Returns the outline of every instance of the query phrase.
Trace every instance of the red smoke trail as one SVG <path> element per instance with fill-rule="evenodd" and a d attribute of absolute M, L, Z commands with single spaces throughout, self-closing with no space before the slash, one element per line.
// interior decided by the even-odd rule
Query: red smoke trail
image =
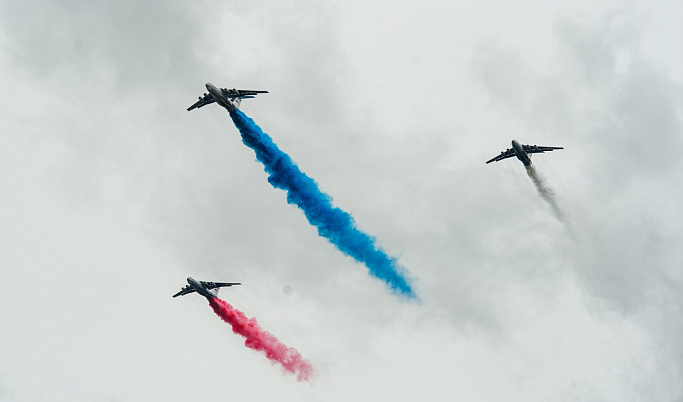
<path fill-rule="evenodd" d="M 303 359 L 297 350 L 293 348 L 289 348 L 276 339 L 273 335 L 266 331 L 262 330 L 254 318 L 250 319 L 242 312 L 233 308 L 230 304 L 216 297 L 211 297 L 208 302 L 214 311 L 222 320 L 231 325 L 233 332 L 246 337 L 245 346 L 256 350 L 263 351 L 270 360 L 280 363 L 285 370 L 297 376 L 298 381 L 308 381 L 313 372 L 313 369 L 310 363 Z"/>

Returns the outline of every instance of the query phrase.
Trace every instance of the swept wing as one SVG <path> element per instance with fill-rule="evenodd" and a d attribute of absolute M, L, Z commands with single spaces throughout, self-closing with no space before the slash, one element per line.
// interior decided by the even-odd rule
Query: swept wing
<path fill-rule="evenodd" d="M 189 285 L 188 285 L 183 288 L 179 292 L 172 296 L 173 298 L 195 292 L 195 289 L 193 288 Z"/>
<path fill-rule="evenodd" d="M 562 147 L 552 147 L 532 145 L 522 145 L 523 149 L 526 153 L 541 153 L 555 150 L 556 149 L 565 149 Z"/>
<path fill-rule="evenodd" d="M 495 162 L 508 158 L 516 156 L 516 155 L 513 149 L 511 148 L 510 148 L 505 151 L 502 151 L 500 154 L 493 158 L 487 161 L 486 164 L 493 162 Z"/>
<path fill-rule="evenodd" d="M 187 111 L 190 111 L 197 108 L 200 108 L 207 105 L 215 102 L 214 98 L 211 94 L 205 93 L 203 97 L 199 97 L 199 100 L 188 108 Z"/>
<path fill-rule="evenodd" d="M 224 283 L 210 282 L 200 281 L 200 283 L 208 289 L 210 290 L 222 287 L 227 287 L 237 285 L 241 285 L 241 283 Z"/>
<path fill-rule="evenodd" d="M 268 93 L 268 91 L 256 90 L 244 90 L 232 89 L 220 88 L 223 93 L 226 97 L 230 98 L 245 97 L 252 97 L 255 95 L 262 93 Z"/>

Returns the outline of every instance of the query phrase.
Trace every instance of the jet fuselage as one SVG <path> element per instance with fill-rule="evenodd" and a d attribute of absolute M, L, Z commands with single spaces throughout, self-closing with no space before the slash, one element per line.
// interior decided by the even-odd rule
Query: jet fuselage
<path fill-rule="evenodd" d="M 231 101 L 226 97 L 224 95 L 222 91 L 211 83 L 206 83 L 206 87 L 209 92 L 214 98 L 216 102 L 220 105 L 224 107 L 229 111 L 232 112 L 235 108 Z"/>
<path fill-rule="evenodd" d="M 209 290 L 198 281 L 191 277 L 188 277 L 187 280 L 188 284 L 193 287 L 195 291 L 208 299 L 212 298 L 217 296 L 214 293 Z"/>
<path fill-rule="evenodd" d="M 522 146 L 515 140 L 512 140 L 512 147 L 514 151 L 517 158 L 526 166 L 532 165 L 531 164 L 531 160 L 529 156 L 524 150 Z"/>

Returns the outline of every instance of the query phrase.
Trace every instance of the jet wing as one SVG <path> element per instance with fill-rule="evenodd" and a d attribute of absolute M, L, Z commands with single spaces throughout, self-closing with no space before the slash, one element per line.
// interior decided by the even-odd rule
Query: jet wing
<path fill-rule="evenodd" d="M 187 111 L 190 111 L 197 108 L 200 108 L 207 105 L 215 102 L 215 101 L 214 97 L 210 94 L 204 94 L 204 97 L 199 97 L 199 100 L 188 108 Z"/>
<path fill-rule="evenodd" d="M 226 97 L 233 98 L 251 96 L 256 95 L 262 93 L 268 93 L 268 91 L 256 90 L 251 90 L 231 89 L 221 88 L 221 92 L 222 90 Z"/>
<path fill-rule="evenodd" d="M 503 150 L 500 154 L 486 162 L 486 164 L 493 162 L 495 162 L 508 158 L 512 157 L 516 155 L 513 149 L 511 148 L 504 151 Z"/>
<path fill-rule="evenodd" d="M 222 287 L 227 287 L 237 285 L 241 285 L 241 283 L 225 283 L 207 282 L 201 281 L 202 285 L 204 285 L 209 290 Z"/>
<path fill-rule="evenodd" d="M 183 288 L 179 292 L 172 296 L 173 298 L 195 292 L 194 288 L 188 285 Z"/>
<path fill-rule="evenodd" d="M 551 147 L 532 145 L 534 146 L 528 145 L 522 145 L 523 149 L 526 153 L 541 153 L 549 151 L 553 151 L 555 149 L 565 149 L 562 147 Z"/>

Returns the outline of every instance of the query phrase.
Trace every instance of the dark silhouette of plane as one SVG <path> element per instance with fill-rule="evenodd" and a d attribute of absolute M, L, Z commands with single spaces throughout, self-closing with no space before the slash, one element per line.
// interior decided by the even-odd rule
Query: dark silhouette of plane
<path fill-rule="evenodd" d="M 487 161 L 486 163 L 496 162 L 505 159 L 515 156 L 526 166 L 531 165 L 531 154 L 536 153 L 543 153 L 548 151 L 552 151 L 556 149 L 563 149 L 563 147 L 550 147 L 533 145 L 520 145 L 516 140 L 512 140 L 512 148 L 507 149 L 506 151 L 502 151 L 499 155 Z"/>
<path fill-rule="evenodd" d="M 206 83 L 206 87 L 209 93 L 205 93 L 203 97 L 199 97 L 199 100 L 187 109 L 189 111 L 215 102 L 231 111 L 239 108 L 242 99 L 253 98 L 260 93 L 268 93 L 268 91 L 252 90 L 244 90 L 232 89 L 218 88 L 210 83 Z"/>
<path fill-rule="evenodd" d="M 212 298 L 217 296 L 218 291 L 220 287 L 227 287 L 237 285 L 241 285 L 241 283 L 222 283 L 210 282 L 198 281 L 190 277 L 186 278 L 189 285 L 182 288 L 179 292 L 172 296 L 173 297 L 182 296 L 187 294 L 196 292 L 208 299 Z"/>

